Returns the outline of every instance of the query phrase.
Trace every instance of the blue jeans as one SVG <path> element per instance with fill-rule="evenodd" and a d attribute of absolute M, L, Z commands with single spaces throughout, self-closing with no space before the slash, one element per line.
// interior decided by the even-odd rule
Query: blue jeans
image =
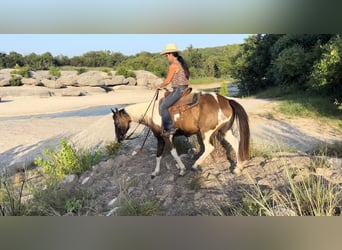
<path fill-rule="evenodd" d="M 180 86 L 182 87 L 177 87 L 173 89 L 173 90 L 165 99 L 161 104 L 159 108 L 160 108 L 160 112 L 162 117 L 162 121 L 163 127 L 165 131 L 168 131 L 174 128 L 174 127 L 168 108 L 178 101 L 182 95 L 183 91 L 188 87 L 186 86 Z"/>

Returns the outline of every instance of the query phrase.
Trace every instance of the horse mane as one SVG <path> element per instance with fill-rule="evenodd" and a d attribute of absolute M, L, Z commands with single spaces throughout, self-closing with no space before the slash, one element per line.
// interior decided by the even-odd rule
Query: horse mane
<path fill-rule="evenodd" d="M 149 119 L 152 118 L 152 113 L 154 118 L 160 119 L 157 101 L 154 106 L 154 111 L 152 110 L 153 108 L 153 103 L 150 107 L 150 103 L 149 102 L 145 102 L 143 103 L 139 103 L 130 105 L 125 108 L 126 111 L 130 116 L 133 122 L 138 122 L 143 118 Z"/>

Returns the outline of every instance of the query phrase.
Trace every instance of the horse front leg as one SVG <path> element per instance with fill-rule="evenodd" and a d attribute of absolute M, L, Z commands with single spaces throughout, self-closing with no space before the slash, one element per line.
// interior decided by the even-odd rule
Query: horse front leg
<path fill-rule="evenodd" d="M 158 136 L 157 138 L 158 142 L 157 147 L 156 166 L 154 170 L 151 175 L 151 177 L 152 179 L 158 175 L 160 171 L 160 164 L 162 156 L 163 151 L 165 146 L 165 141 L 162 137 Z"/>

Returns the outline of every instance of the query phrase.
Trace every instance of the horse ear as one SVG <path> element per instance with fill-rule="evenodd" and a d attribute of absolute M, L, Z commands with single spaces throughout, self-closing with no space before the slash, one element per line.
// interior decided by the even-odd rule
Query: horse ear
<path fill-rule="evenodd" d="M 118 110 L 119 109 L 115 108 L 115 111 L 111 108 L 112 113 L 114 114 L 118 112 Z"/>

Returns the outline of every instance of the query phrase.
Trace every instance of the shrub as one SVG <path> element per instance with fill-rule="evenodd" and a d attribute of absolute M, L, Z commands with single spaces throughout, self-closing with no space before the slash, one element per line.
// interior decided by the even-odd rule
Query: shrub
<path fill-rule="evenodd" d="M 79 75 L 88 71 L 87 70 L 86 68 L 79 68 L 77 69 L 76 70 L 78 75 Z"/>
<path fill-rule="evenodd" d="M 157 198 L 153 197 L 148 197 L 141 201 L 125 196 L 123 201 L 121 201 L 121 205 L 117 212 L 118 217 L 119 216 L 154 216 L 159 214 L 161 210 L 160 206 L 160 202 Z"/>
<path fill-rule="evenodd" d="M 57 78 L 61 76 L 61 73 L 58 67 L 52 66 L 49 68 L 49 74 L 52 76 L 57 77 Z"/>
<path fill-rule="evenodd" d="M 106 153 L 108 156 L 115 155 L 118 150 L 122 147 L 122 144 L 115 141 L 109 143 L 108 142 L 105 146 Z"/>
<path fill-rule="evenodd" d="M 26 66 L 24 67 L 20 67 L 18 64 L 17 66 L 16 64 L 15 69 L 16 70 L 12 71 L 12 74 L 16 74 L 21 76 L 27 78 L 31 77 L 30 72 L 30 68 Z"/>
<path fill-rule="evenodd" d="M 226 83 L 222 83 L 220 89 L 220 94 L 223 96 L 228 96 L 228 91 L 227 84 Z"/>
<path fill-rule="evenodd" d="M 13 75 L 13 74 L 11 75 L 10 84 L 12 86 L 21 86 L 22 84 L 21 79 L 22 77 L 18 75 Z"/>
<path fill-rule="evenodd" d="M 323 53 L 320 59 L 314 63 L 312 73 L 311 73 L 309 82 L 312 88 L 319 90 L 324 90 L 335 95 L 340 98 L 342 94 L 338 95 L 342 89 L 340 84 L 342 77 L 341 69 L 342 63 L 342 39 L 334 39 L 320 48 L 323 48 Z"/>
<path fill-rule="evenodd" d="M 319 176 L 312 173 L 308 175 L 295 179 L 296 175 L 294 172 L 287 168 L 284 174 L 288 184 L 282 187 L 263 190 L 261 186 L 254 184 L 252 190 L 244 190 L 245 195 L 242 199 L 241 208 L 235 209 L 239 215 L 250 215 L 255 216 L 259 215 L 273 216 L 277 216 L 279 212 L 285 215 L 312 216 L 324 216 L 339 215 L 338 211 L 342 201 L 340 188 L 338 184 L 334 184 L 326 180 L 323 176 Z"/>
<path fill-rule="evenodd" d="M 43 167 L 43 172 L 49 175 L 53 179 L 60 181 L 65 175 L 74 174 L 80 174 L 88 170 L 95 164 L 99 162 L 101 157 L 101 153 L 97 151 L 95 153 L 87 152 L 79 152 L 73 147 L 69 144 L 63 139 L 61 142 L 61 147 L 58 151 L 44 150 L 43 153 L 47 159 L 44 159 L 39 157 L 34 160 L 35 164 L 39 166 Z"/>
<path fill-rule="evenodd" d="M 122 75 L 126 78 L 130 77 L 134 77 L 134 78 L 136 77 L 135 73 L 131 70 L 128 70 L 128 69 L 124 67 L 121 67 L 117 69 L 116 74 L 117 75 Z"/>
<path fill-rule="evenodd" d="M 25 179 L 21 182 L 19 186 L 14 184 L 12 180 L 9 178 L 4 176 L 0 176 L 0 216 L 18 216 L 23 215 L 25 210 L 25 206 L 22 203 L 23 189 L 26 182 Z"/>

